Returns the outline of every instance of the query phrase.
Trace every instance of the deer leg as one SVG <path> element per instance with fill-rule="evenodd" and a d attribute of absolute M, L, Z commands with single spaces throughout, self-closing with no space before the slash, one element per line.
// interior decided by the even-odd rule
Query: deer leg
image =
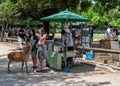
<path fill-rule="evenodd" d="M 27 74 L 28 72 L 27 61 L 25 61 L 26 69 Z"/>
<path fill-rule="evenodd" d="M 99 46 L 99 48 L 101 48 L 101 44 L 102 45 L 100 41 Z"/>
<path fill-rule="evenodd" d="M 24 62 L 23 60 L 22 62 L 22 67 L 21 71 L 23 72 Z"/>
<path fill-rule="evenodd" d="M 10 71 L 10 65 L 12 62 L 13 61 L 9 61 L 8 64 L 8 74 Z"/>

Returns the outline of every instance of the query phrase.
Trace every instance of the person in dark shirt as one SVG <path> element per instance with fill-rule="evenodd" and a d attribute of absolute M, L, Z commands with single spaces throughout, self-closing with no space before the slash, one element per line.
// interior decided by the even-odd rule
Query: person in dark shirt
<path fill-rule="evenodd" d="M 94 30 L 95 26 L 90 26 L 90 30 L 91 38 L 91 42 L 93 42 L 93 33 L 94 35 L 93 28 Z"/>
<path fill-rule="evenodd" d="M 23 39 L 25 39 L 26 34 L 24 28 L 21 28 L 19 31 L 19 32 L 18 36 L 22 38 Z"/>
<path fill-rule="evenodd" d="M 18 38 L 19 46 L 19 50 L 22 50 L 23 48 L 23 44 L 22 46 L 23 41 L 25 41 L 26 34 L 24 28 L 23 27 L 19 30 L 18 34 Z"/>

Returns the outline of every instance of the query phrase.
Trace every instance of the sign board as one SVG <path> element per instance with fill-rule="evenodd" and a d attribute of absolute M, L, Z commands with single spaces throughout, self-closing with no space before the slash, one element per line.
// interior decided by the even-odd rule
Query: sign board
<path fill-rule="evenodd" d="M 91 43 L 91 37 L 90 32 L 90 28 L 83 28 L 81 32 L 81 45 L 86 47 L 90 47 Z"/>

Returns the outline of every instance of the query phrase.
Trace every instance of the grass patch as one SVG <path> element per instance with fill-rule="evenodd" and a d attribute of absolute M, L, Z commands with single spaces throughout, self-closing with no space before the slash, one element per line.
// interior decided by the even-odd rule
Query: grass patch
<path fill-rule="evenodd" d="M 55 33 L 55 34 L 54 38 L 61 38 L 61 33 Z"/>
<path fill-rule="evenodd" d="M 104 39 L 104 34 L 94 34 L 93 37 L 93 39 L 99 39 L 97 40 Z M 61 38 L 61 33 L 55 33 L 54 39 L 55 38 Z M 118 37 L 120 40 L 120 35 Z"/>
<path fill-rule="evenodd" d="M 94 34 L 93 38 L 96 39 L 104 39 L 104 34 Z M 55 33 L 54 39 L 55 38 L 61 38 L 61 34 L 59 33 Z"/>
<path fill-rule="evenodd" d="M 93 39 L 104 39 L 104 34 L 94 34 L 93 37 Z"/>

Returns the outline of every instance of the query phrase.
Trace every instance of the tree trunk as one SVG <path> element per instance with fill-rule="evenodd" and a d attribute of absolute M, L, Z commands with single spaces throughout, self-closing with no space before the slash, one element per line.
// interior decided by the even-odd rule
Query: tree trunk
<path fill-rule="evenodd" d="M 43 21 L 43 24 L 44 28 L 48 35 L 49 35 L 49 21 Z"/>
<path fill-rule="evenodd" d="M 1 42 L 3 42 L 3 38 L 4 32 L 4 23 L 2 23 L 1 35 Z"/>
<path fill-rule="evenodd" d="M 8 22 L 2 22 L 2 26 L 1 35 L 1 42 L 3 42 L 5 30 L 8 28 Z"/>

